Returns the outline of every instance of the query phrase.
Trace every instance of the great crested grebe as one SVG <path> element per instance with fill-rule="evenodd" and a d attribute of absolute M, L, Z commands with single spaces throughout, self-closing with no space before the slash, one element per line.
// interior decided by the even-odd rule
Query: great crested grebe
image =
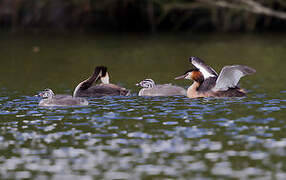
<path fill-rule="evenodd" d="M 73 96 L 76 97 L 93 97 L 110 96 L 121 95 L 126 96 L 130 95 L 130 90 L 128 90 L 124 88 L 114 84 L 110 84 L 109 81 L 109 75 L 107 71 L 107 67 L 103 66 L 97 66 L 94 71 L 94 72 L 89 78 L 78 84 L 74 91 Z M 94 86 L 92 86 L 93 83 L 98 81 L 100 79 L 102 83 Z"/>
<path fill-rule="evenodd" d="M 177 79 L 190 79 L 195 82 L 189 87 L 187 91 L 187 95 L 189 98 L 208 97 L 238 97 L 245 96 L 245 91 L 238 87 L 238 82 L 243 76 L 252 74 L 256 72 L 256 70 L 247 66 L 241 65 L 237 65 L 227 66 L 223 67 L 219 75 L 212 68 L 207 65 L 200 59 L 196 57 L 190 57 L 190 62 L 197 68 L 186 71 L 182 76 L 174 78 Z"/>
<path fill-rule="evenodd" d="M 77 97 L 73 97 L 70 95 L 55 95 L 51 89 L 44 89 L 43 91 L 38 94 L 38 96 L 42 97 L 41 101 L 39 102 L 39 106 L 76 106 L 76 105 L 80 106 L 84 106 L 88 105 L 88 101 L 86 99 Z"/>
<path fill-rule="evenodd" d="M 139 92 L 138 96 L 169 96 L 182 95 L 186 96 L 186 91 L 184 88 L 177 86 L 169 84 L 157 85 L 155 83 L 152 79 L 145 79 L 135 85 L 143 87 Z"/>

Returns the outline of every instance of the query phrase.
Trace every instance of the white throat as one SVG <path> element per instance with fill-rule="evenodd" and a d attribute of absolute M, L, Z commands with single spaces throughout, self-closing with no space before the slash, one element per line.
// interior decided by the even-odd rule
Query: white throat
<path fill-rule="evenodd" d="M 109 84 L 109 75 L 107 71 L 106 74 L 104 77 L 101 77 L 101 80 L 103 84 Z"/>

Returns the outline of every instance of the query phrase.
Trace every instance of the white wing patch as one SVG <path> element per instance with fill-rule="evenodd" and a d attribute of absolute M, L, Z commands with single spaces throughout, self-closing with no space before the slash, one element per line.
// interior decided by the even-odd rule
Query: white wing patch
<path fill-rule="evenodd" d="M 193 65 L 199 69 L 203 75 L 205 79 L 210 78 L 208 77 L 213 77 L 217 76 L 213 74 L 209 72 L 209 71 L 199 64 L 193 63 Z"/>
<path fill-rule="evenodd" d="M 204 79 L 206 79 L 210 77 L 216 77 L 217 75 L 217 74 L 214 69 L 208 66 L 202 61 L 197 58 L 191 58 L 191 62 L 194 66 L 200 70 L 204 77 Z"/>

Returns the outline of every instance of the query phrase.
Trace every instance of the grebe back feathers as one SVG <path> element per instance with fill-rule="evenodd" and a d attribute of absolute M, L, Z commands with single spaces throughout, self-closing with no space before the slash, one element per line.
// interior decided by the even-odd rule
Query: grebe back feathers
<path fill-rule="evenodd" d="M 135 85 L 140 86 L 143 88 L 139 91 L 138 95 L 141 96 L 169 96 L 182 95 L 186 96 L 186 91 L 184 88 L 170 84 L 162 84 L 156 85 L 154 81 L 151 79 L 145 79 Z"/>

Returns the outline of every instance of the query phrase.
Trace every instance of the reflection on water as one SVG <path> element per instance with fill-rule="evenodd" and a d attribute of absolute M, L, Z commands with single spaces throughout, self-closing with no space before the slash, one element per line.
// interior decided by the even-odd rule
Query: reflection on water
<path fill-rule="evenodd" d="M 102 178 L 111 179 L 115 177 L 125 179 L 160 177 L 168 178 L 199 177 L 227 177 L 238 178 L 261 177 L 273 177 L 273 170 L 278 180 L 286 177 L 285 171 L 286 139 L 284 134 L 285 128 L 285 100 L 252 97 L 247 98 L 219 99 L 197 99 L 193 100 L 183 97 L 114 97 L 89 99 L 92 104 L 86 107 L 37 107 L 38 99 L 28 96 L 22 96 L 18 94 L 11 94 L 19 98 L 11 99 L 5 96 L 0 98 L 1 107 L 0 111 L 1 117 L 0 127 L 1 173 L 1 178 L 41 178 L 45 177 L 62 178 Z"/>
<path fill-rule="evenodd" d="M 286 155 L 285 116 L 286 100 L 285 86 L 280 84 L 286 75 L 283 70 L 272 74 L 281 73 L 275 78 L 265 75 L 269 68 L 281 69 L 279 58 L 273 59 L 272 64 L 267 59 L 284 55 L 274 54 L 280 52 L 279 46 L 274 44 L 270 47 L 261 39 L 254 37 L 259 43 L 248 41 L 242 38 L 235 41 L 211 39 L 206 46 L 201 40 L 194 39 L 200 48 L 190 40 L 181 38 L 177 41 L 169 36 L 159 40 L 149 37 L 131 37 L 126 43 L 124 38 L 113 41 L 107 37 L 108 43 L 101 38 L 90 40 L 85 37 L 72 40 L 63 38 L 69 43 L 64 45 L 61 40 L 52 47 L 50 43 L 56 43 L 55 39 L 48 40 L 48 44 L 40 42 L 48 39 L 26 40 L 20 41 L 19 37 L 11 38 L 7 41 L 9 49 L 1 43 L 1 49 L 7 49 L 1 55 L 1 79 L 0 100 L 0 179 L 21 179 L 26 178 L 43 179 L 47 178 L 62 179 L 119 179 L 182 178 L 190 177 L 199 179 L 203 178 L 249 178 L 286 179 Z M 173 81 L 173 77 L 190 67 L 186 60 L 189 55 L 199 54 L 205 53 L 216 70 L 233 60 L 233 64 L 246 64 L 259 70 L 256 75 L 243 78 L 241 83 L 249 92 L 249 97 L 214 99 L 215 98 L 189 99 L 181 96 L 171 97 L 136 97 L 137 88 L 133 85 L 138 81 L 148 76 L 163 82 L 171 82 L 187 87 L 188 81 Z M 89 75 L 92 66 L 103 63 L 110 67 L 111 81 L 121 83 L 134 92 L 131 97 L 106 97 L 89 99 L 91 105 L 84 107 L 39 107 L 37 98 L 32 96 L 45 87 L 56 88 L 56 93 L 72 93 L 74 86 Z M 239 58 L 230 56 L 231 52 L 222 53 L 220 49 L 227 46 L 232 47 L 232 54 L 240 47 Z M 266 56 L 261 56 L 259 65 L 256 61 L 248 61 L 247 57 L 255 57 L 262 48 Z M 28 46 L 37 44 L 42 47 L 36 55 Z M 240 44 L 251 43 L 250 50 Z M 271 51 L 273 56 L 266 55 Z M 212 59 L 219 59 L 215 63 Z"/>

